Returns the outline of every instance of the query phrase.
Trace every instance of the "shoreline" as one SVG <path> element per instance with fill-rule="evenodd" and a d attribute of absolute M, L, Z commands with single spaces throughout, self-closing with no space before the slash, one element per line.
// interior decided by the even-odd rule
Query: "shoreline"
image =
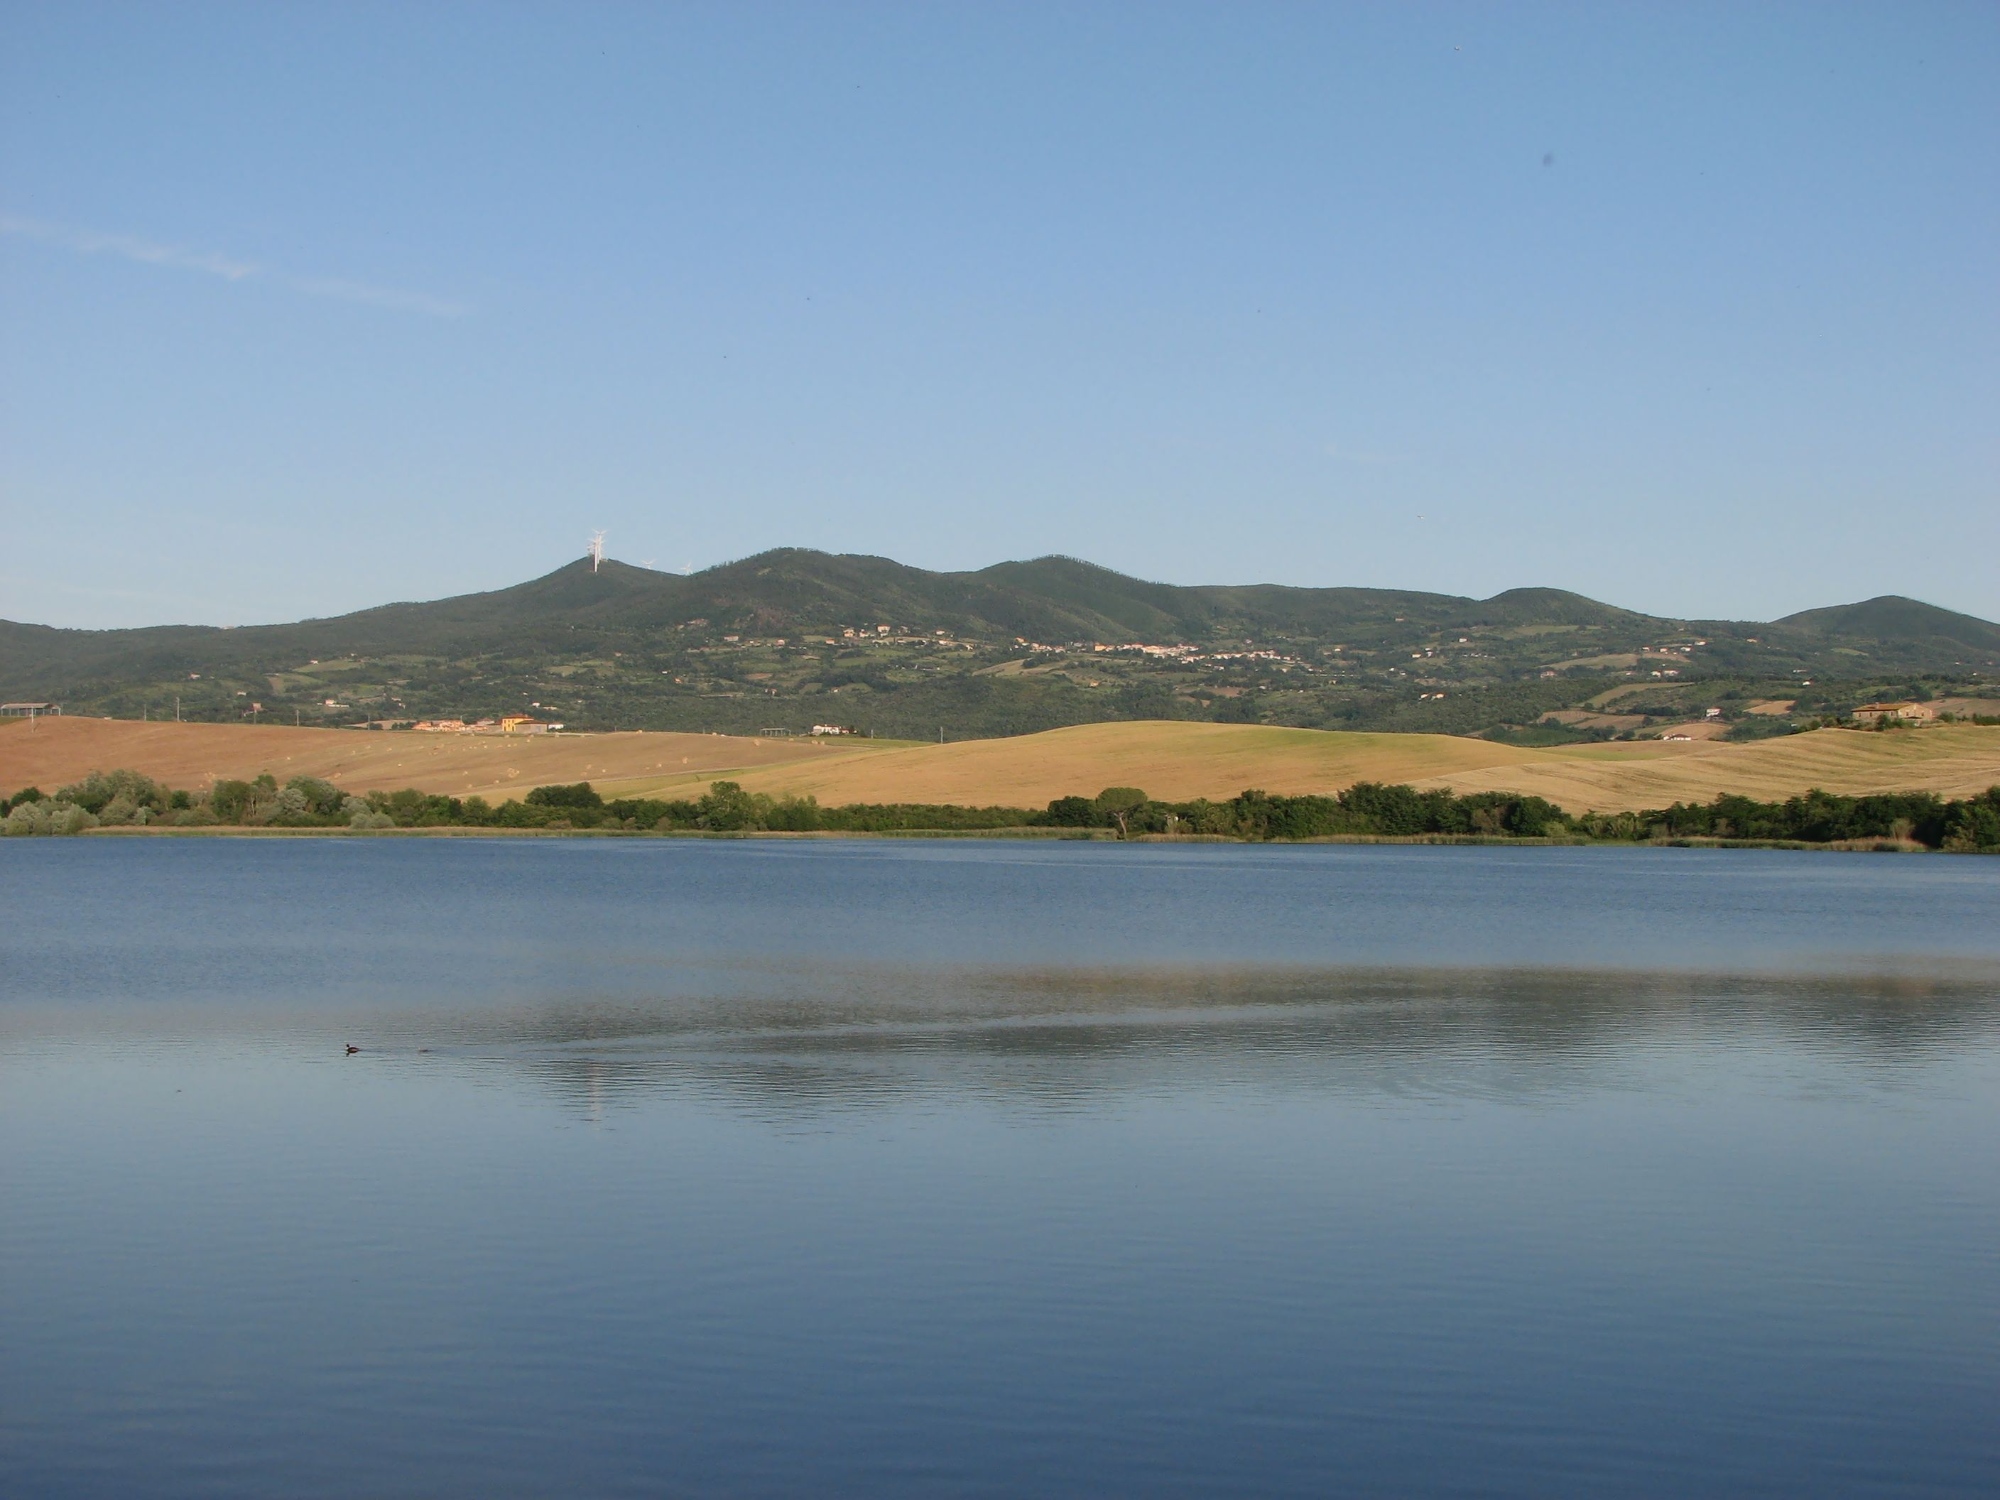
<path fill-rule="evenodd" d="M 237 825 L 166 827 L 120 825 L 81 830 L 74 838 L 374 839 L 417 838 L 472 839 L 595 839 L 824 841 L 829 840 L 1006 840 L 1174 845 L 1205 844 L 1256 845 L 1270 847 L 1322 845 L 1448 846 L 1522 848 L 1610 848 L 1753 849 L 1839 853 L 1934 854 L 1987 852 L 1933 850 L 1914 840 L 1867 838 L 1820 843 L 1792 840 L 1685 837 L 1633 840 L 1462 834 L 1335 834 L 1293 839 L 1253 839 L 1220 834 L 1139 834 L 1121 839 L 1112 829 L 1035 827 L 952 830 L 744 830 L 449 827 L 365 829 L 333 827 L 248 827 Z"/>

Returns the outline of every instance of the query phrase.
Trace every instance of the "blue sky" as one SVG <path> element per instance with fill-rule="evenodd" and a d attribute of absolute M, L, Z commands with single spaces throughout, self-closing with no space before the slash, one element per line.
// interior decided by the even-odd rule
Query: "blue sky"
<path fill-rule="evenodd" d="M 601 526 L 612 556 L 680 570 L 793 543 L 958 569 L 1059 550 L 1165 581 L 1383 585 L 1482 595 L 1542 583 L 1665 614 L 1756 618 L 1893 591 L 2000 618 L 2000 6 L 756 5 L 97 6 L 0 5 L 0 617 L 78 626 L 275 620 L 506 585 L 561 565 Z"/>

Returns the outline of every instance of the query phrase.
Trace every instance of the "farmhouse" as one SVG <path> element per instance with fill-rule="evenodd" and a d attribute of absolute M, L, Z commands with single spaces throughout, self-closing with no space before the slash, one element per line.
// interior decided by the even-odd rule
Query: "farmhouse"
<path fill-rule="evenodd" d="M 1855 709 L 1852 716 L 1856 721 L 1876 723 L 1885 722 L 1925 723 L 1934 721 L 1938 715 L 1933 705 L 1913 701 L 1866 703 Z"/>

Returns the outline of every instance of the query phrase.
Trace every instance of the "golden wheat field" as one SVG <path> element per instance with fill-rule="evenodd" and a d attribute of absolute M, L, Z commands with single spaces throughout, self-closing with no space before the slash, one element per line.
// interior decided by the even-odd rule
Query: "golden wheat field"
<path fill-rule="evenodd" d="M 1775 799 L 1816 787 L 1847 794 L 1916 789 L 1961 796 L 2000 783 L 2000 728 L 1953 726 L 1883 734 L 1830 729 L 1755 743 L 1645 741 L 1533 749 L 1449 736 L 1356 733 L 1183 723 L 1119 723 L 1082 726 L 1013 739 L 913 746 L 834 761 L 776 763 L 736 778 L 752 790 L 815 795 L 824 805 L 861 801 L 916 801 L 1037 806 L 1057 796 L 1126 784 L 1167 800 L 1228 797 L 1250 786 L 1287 794 L 1335 792 L 1359 780 L 1404 782 L 1459 791 L 1510 790 L 1539 794 L 1571 811 L 1657 807 L 1679 800 L 1707 800 L 1724 791 Z"/>
<path fill-rule="evenodd" d="M 0 792 L 34 784 L 49 791 L 95 770 L 129 766 L 172 786 L 198 789 L 220 778 L 315 775 L 356 791 L 407 787 L 458 796 L 513 797 L 538 784 L 588 780 L 611 795 L 686 796 L 725 776 L 759 792 L 816 796 L 823 804 L 902 801 L 1039 806 L 1056 797 L 1127 784 L 1164 799 L 1226 798 L 1250 786 L 1280 793 L 1334 792 L 1358 780 L 1537 793 L 1571 811 L 1653 807 L 1730 792 L 1775 799 L 1816 787 L 1847 794 L 1913 789 L 1961 796 L 2000 783 L 2000 728 L 1956 725 L 1889 733 L 1824 730 L 1749 744 L 1647 741 L 1531 749 L 1450 736 L 1373 734 L 1168 722 L 1092 724 L 1015 738 L 936 745 L 857 740 L 768 739 L 664 733 L 507 737 L 152 723 L 69 718 L 0 722 Z"/>
<path fill-rule="evenodd" d="M 518 795 L 539 784 L 681 775 L 703 780 L 801 757 L 832 761 L 886 747 L 886 741 L 761 739 L 700 734 L 628 733 L 598 735 L 518 736 L 359 731 L 269 726 L 183 724 L 61 717 L 36 720 L 0 720 L 0 793 L 34 784 L 51 791 L 96 769 L 131 768 L 176 788 L 200 789 L 219 779 L 249 779 L 267 770 L 281 781 L 300 775 L 316 776 L 355 791 L 409 787 L 454 796 L 484 795 L 490 800 Z"/>

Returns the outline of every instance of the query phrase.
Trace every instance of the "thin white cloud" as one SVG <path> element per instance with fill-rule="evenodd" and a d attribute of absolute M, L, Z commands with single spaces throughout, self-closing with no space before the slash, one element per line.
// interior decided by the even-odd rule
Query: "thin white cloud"
<path fill-rule="evenodd" d="M 468 310 L 461 304 L 423 294 L 333 278 L 293 276 L 250 261 L 214 252 L 192 250 L 125 235 L 101 232 L 0 214 L 0 235 L 32 240 L 89 255 L 108 254 L 138 263 L 202 272 L 233 282 L 263 280 L 305 295 L 439 317 L 463 317 Z"/>

